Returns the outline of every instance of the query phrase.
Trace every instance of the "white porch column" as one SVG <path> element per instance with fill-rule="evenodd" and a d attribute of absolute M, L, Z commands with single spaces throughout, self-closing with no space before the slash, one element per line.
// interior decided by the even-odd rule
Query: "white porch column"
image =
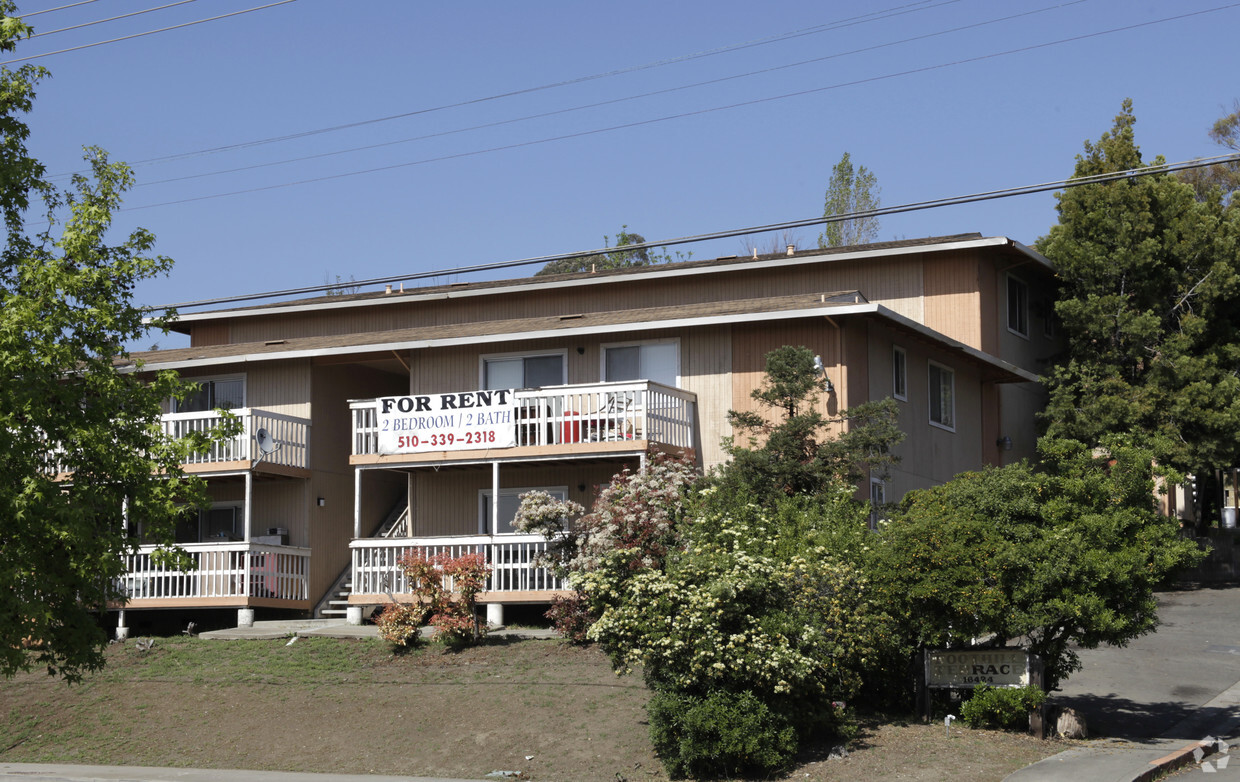
<path fill-rule="evenodd" d="M 247 544 L 250 543 L 252 536 L 252 508 L 253 502 L 252 498 L 253 480 L 253 476 L 252 471 L 247 470 L 245 474 L 244 517 L 244 540 Z"/>
<path fill-rule="evenodd" d="M 129 633 L 129 629 L 126 625 L 126 613 L 124 609 L 120 609 L 119 614 L 118 625 L 116 629 L 116 639 L 119 641 L 123 641 L 127 639 Z"/>
<path fill-rule="evenodd" d="M 491 521 L 489 533 L 491 538 L 490 542 L 494 544 L 498 526 L 499 498 L 500 488 L 499 465 L 499 461 L 492 461 L 492 486 L 491 509 Z"/>
<path fill-rule="evenodd" d="M 359 605 L 350 605 L 346 607 L 346 621 L 348 625 L 355 626 L 360 626 L 363 622 L 363 607 Z"/>
<path fill-rule="evenodd" d="M 247 627 L 253 627 L 255 619 L 254 620 L 255 613 L 253 608 L 239 608 L 237 615 L 238 628 Z"/>
<path fill-rule="evenodd" d="M 354 514 L 354 530 L 353 535 L 354 539 L 360 538 L 361 524 L 361 478 L 362 470 L 359 468 L 355 468 L 355 485 L 354 506 L 353 510 Z"/>

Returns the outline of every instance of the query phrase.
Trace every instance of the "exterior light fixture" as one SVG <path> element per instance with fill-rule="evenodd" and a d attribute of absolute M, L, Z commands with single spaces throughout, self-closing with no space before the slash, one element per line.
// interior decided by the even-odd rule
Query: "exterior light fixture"
<path fill-rule="evenodd" d="M 1013 447 L 1013 442 L 1010 436 L 1005 435 L 996 441 L 997 447 L 1004 451 L 1010 451 Z"/>

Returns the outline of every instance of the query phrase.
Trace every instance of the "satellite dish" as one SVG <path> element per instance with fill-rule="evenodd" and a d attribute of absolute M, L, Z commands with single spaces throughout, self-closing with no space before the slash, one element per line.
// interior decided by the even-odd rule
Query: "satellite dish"
<path fill-rule="evenodd" d="M 259 428 L 255 434 L 256 439 L 259 450 L 263 455 L 269 455 L 277 450 L 279 447 L 269 432 L 264 428 Z"/>

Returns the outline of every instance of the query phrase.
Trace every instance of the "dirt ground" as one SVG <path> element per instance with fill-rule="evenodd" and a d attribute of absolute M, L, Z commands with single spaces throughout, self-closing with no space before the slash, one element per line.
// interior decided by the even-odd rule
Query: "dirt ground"
<path fill-rule="evenodd" d="M 8 762 L 55 762 L 262 769 L 480 778 L 492 771 L 523 771 L 531 780 L 662 780 L 667 776 L 648 742 L 644 708 L 648 693 L 639 676 L 616 677 L 600 652 L 551 641 L 492 642 L 483 647 L 453 653 L 438 645 L 396 656 L 383 642 L 318 639 L 231 642 L 158 638 L 150 651 L 140 652 L 133 640 L 110 647 L 108 669 L 73 687 L 32 673 L 0 684 L 0 760 Z M 990 782 L 1066 747 L 1024 736 L 953 727 L 949 739 L 941 725 L 867 723 L 847 758 L 826 759 L 830 746 L 810 748 L 787 780 L 941 780 Z"/>

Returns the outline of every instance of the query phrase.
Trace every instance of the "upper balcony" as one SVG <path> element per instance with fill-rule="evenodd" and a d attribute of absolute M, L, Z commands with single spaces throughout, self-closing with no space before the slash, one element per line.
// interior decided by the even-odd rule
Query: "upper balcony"
<path fill-rule="evenodd" d="M 235 436 L 214 442 L 207 451 L 190 453 L 184 465 L 185 472 L 200 473 L 255 469 L 264 472 L 305 477 L 309 468 L 308 451 L 310 420 L 253 408 L 239 408 L 228 411 L 241 423 L 241 431 Z M 223 424 L 223 415 L 214 411 L 174 413 L 162 415 L 162 427 L 166 436 L 180 438 L 196 432 L 208 432 Z M 265 454 L 260 444 L 260 436 L 263 443 L 270 443 Z"/>
<path fill-rule="evenodd" d="M 625 454 L 644 451 L 651 444 L 690 449 L 695 443 L 695 394 L 647 380 L 510 390 L 445 393 L 352 401 L 352 464 L 436 462 L 448 459 Z"/>

